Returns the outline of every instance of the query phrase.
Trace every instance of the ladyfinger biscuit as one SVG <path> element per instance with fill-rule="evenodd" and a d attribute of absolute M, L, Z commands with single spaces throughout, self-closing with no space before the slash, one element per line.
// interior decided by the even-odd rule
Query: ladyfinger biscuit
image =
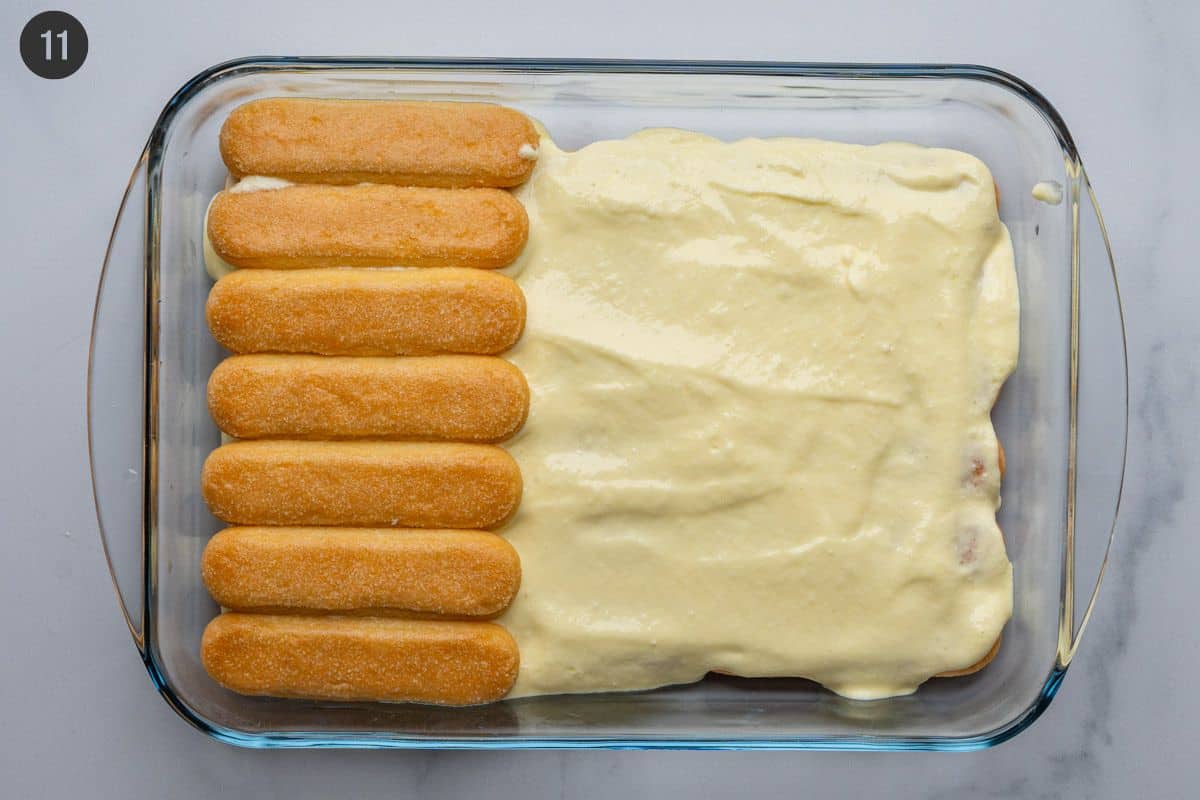
<path fill-rule="evenodd" d="M 245 103 L 230 114 L 220 132 L 220 150 L 226 165 L 235 178 L 250 175 L 277 176 L 291 181 L 349 185 L 364 182 L 437 187 L 510 187 L 523 183 L 530 175 L 537 157 L 538 134 L 529 119 L 515 110 L 490 104 L 462 103 L 331 100 L 296 98 L 270 98 Z"/>
<path fill-rule="evenodd" d="M 216 254 L 236 267 L 289 269 L 358 266 L 446 267 L 451 266 L 492 269 L 510 265 L 520 253 L 528 237 L 528 218 L 522 205 L 508 192 L 498 189 L 444 189 L 361 184 L 354 186 L 295 185 L 284 188 L 244 192 L 222 191 L 214 198 L 208 212 L 208 236 Z"/>
<path fill-rule="evenodd" d="M 422 270 L 321 269 L 286 272 L 271 270 L 239 270 L 220 279 L 209 292 L 206 314 L 209 327 L 216 341 L 236 353 L 293 352 L 333 355 L 430 355 L 446 353 L 496 354 L 513 347 L 523 331 L 526 309 L 524 296 L 516 282 L 506 276 L 472 269 L 447 268 Z"/>
<path fill-rule="evenodd" d="M 238 525 L 402 527 L 484 529 L 499 525 L 515 513 L 522 491 L 521 473 L 512 457 L 500 447 L 478 444 L 370 442 L 311 442 L 262 440 L 229 443 L 216 449 L 206 458 L 201 478 L 203 496 L 213 514 L 228 523 Z"/>
<path fill-rule="evenodd" d="M 998 653 L 1002 640 L 1002 635 L 997 638 L 989 651 L 977 662 L 964 668 L 945 671 L 934 676 L 939 678 L 960 677 L 973 674 L 981 670 L 991 663 Z M 998 468 L 1002 479 L 1006 472 L 1006 458 L 1004 449 L 1001 443 L 997 440 L 997 452 Z M 980 477 L 982 474 L 983 466 L 980 462 L 977 469 Z"/>
<path fill-rule="evenodd" d="M 207 626 L 201 640 L 201 659 L 207 673 L 222 686 L 239 694 L 340 701 L 416 702 L 453 705 L 472 705 L 500 700 L 511 689 L 519 669 L 519 653 L 513 637 L 501 626 L 488 622 L 412 620 L 380 618 L 247 614 L 232 612 L 215 617 Z"/>
<path fill-rule="evenodd" d="M 425 614 L 483 617 L 499 614 L 512 602 L 520 583 L 520 561 L 514 548 L 499 535 L 482 531 L 393 529 L 240 527 L 223 529 L 210 540 L 203 553 L 200 572 L 211 595 L 222 607 L 239 610 L 261 610 L 357 613 L 415 612 Z"/>
<path fill-rule="evenodd" d="M 524 423 L 529 407 L 529 388 L 519 369 L 499 358 L 467 355 L 420 357 L 338 357 L 303 355 L 244 355 L 227 358 L 213 371 L 208 384 L 208 405 L 214 421 L 223 432 L 240 439 L 273 438 L 312 439 L 375 438 L 497 442 L 512 436 Z"/>
<path fill-rule="evenodd" d="M 976 673 L 984 668 L 993 661 L 998 653 L 1003 636 L 999 636 L 987 654 L 976 663 L 961 669 L 945 671 L 934 676 L 939 678 L 954 677 L 960 677 Z"/>

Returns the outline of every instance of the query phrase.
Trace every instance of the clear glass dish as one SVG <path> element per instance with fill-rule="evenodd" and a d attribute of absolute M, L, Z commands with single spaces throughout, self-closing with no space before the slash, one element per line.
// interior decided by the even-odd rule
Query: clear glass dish
<path fill-rule="evenodd" d="M 1001 71 L 971 66 L 557 61 L 381 60 L 262 58 L 219 64 L 191 80 L 168 102 L 135 169 L 114 228 L 97 298 L 89 373 L 89 440 L 98 516 L 109 563 L 129 627 L 155 686 L 182 717 L 217 739 L 254 747 L 382 747 L 497 748 L 542 747 L 829 749 L 972 749 L 993 745 L 1022 731 L 1049 705 L 1073 657 L 1100 583 L 1076 605 L 1075 561 L 1090 547 L 1101 577 L 1114 528 L 1125 459 L 1127 379 L 1121 309 L 1106 233 L 1071 136 L 1054 108 L 1031 86 Z M 1014 613 L 996 661 L 975 676 L 930 681 L 913 696 L 870 702 L 845 700 L 803 680 L 747 680 L 713 676 L 700 683 L 648 692 L 531 698 L 460 710 L 411 705 L 324 703 L 242 697 L 223 690 L 205 675 L 197 653 L 202 628 L 217 610 L 199 580 L 199 556 L 208 537 L 220 527 L 199 496 L 200 465 L 220 438 L 205 408 L 205 382 L 222 353 L 206 330 L 203 308 L 210 284 L 202 265 L 201 221 L 207 202 L 225 181 L 216 141 L 220 124 L 233 106 L 254 98 L 279 95 L 476 100 L 509 104 L 541 120 L 567 149 L 652 126 L 678 126 L 722 137 L 798 135 L 857 142 L 904 140 L 965 150 L 989 163 L 1002 193 L 1001 214 L 1013 234 L 1022 304 L 1020 361 L 993 414 L 1009 465 L 1000 520 L 1015 569 Z M 1029 190 L 1043 180 L 1059 183 L 1065 196 L 1061 206 L 1037 202 Z"/>

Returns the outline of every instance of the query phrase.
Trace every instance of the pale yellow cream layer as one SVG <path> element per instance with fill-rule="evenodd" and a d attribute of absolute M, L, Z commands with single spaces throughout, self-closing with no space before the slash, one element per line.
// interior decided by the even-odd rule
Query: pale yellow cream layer
<path fill-rule="evenodd" d="M 867 147 L 794 139 L 719 141 L 688 132 L 653 130 L 567 154 L 543 137 L 533 178 L 517 192 L 531 219 L 529 246 L 513 269 L 529 301 L 526 333 L 510 357 L 526 374 L 533 393 L 529 423 L 510 447 L 524 474 L 525 494 L 519 513 L 504 532 L 521 555 L 524 582 L 513 606 L 501 619 L 520 643 L 521 669 L 513 695 L 640 689 L 693 681 L 714 670 L 749 676 L 805 676 L 845 696 L 871 698 L 909 693 L 933 674 L 974 664 L 991 648 L 1012 610 L 1012 574 L 995 516 L 999 503 L 998 445 L 988 413 L 1018 354 L 1018 308 L 1011 240 L 997 216 L 991 176 L 981 161 L 960 152 L 897 144 Z"/>

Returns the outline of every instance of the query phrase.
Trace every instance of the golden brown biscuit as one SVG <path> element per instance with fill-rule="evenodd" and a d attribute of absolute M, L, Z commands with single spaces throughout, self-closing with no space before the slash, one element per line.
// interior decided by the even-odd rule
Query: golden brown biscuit
<path fill-rule="evenodd" d="M 992 662 L 998 653 L 1003 636 L 999 636 L 992 647 L 984 657 L 977 662 L 965 668 L 954 670 L 945 671 L 934 676 L 939 678 L 954 677 L 960 677 L 976 673 Z"/>
<path fill-rule="evenodd" d="M 510 437 L 523 425 L 529 409 L 529 388 L 521 371 L 502 359 L 484 356 L 380 357 L 338 357 L 303 355 L 244 355 L 227 358 L 213 371 L 208 384 L 208 405 L 214 421 L 223 432 L 240 439 L 271 438 L 316 439 L 374 438 L 497 442 Z"/>
<path fill-rule="evenodd" d="M 512 109 L 489 104 L 462 103 L 335 100 L 297 98 L 270 98 L 249 102 L 232 111 L 220 132 L 220 154 L 234 177 L 250 175 L 277 176 L 291 181 L 349 185 L 364 182 L 437 187 L 511 187 L 525 182 L 534 167 L 539 136 L 528 118 Z"/>
<path fill-rule="evenodd" d="M 246 611 L 257 610 L 363 613 L 414 612 L 424 614 L 481 617 L 496 615 L 509 606 L 520 585 L 520 561 L 514 548 L 498 534 L 479 531 L 395 529 L 241 527 L 224 529 L 210 540 L 203 553 L 200 572 L 211 595 L 222 607 Z"/>
<path fill-rule="evenodd" d="M 511 348 L 523 332 L 526 308 L 524 296 L 516 282 L 506 276 L 472 269 L 447 268 L 420 270 L 319 269 L 290 272 L 271 270 L 239 270 L 221 278 L 210 291 L 206 312 L 208 325 L 217 342 L 237 353 L 272 352 L 313 353 L 332 355 L 430 355 L 446 353 L 496 354 Z"/>
<path fill-rule="evenodd" d="M 242 694 L 322 700 L 416 702 L 452 705 L 472 705 L 500 700 L 513 687 L 520 663 L 516 642 L 502 626 L 487 622 L 411 620 L 379 618 L 248 614 L 232 612 L 215 617 L 205 629 L 201 644 L 201 659 L 207 673 L 225 688 Z"/>
<path fill-rule="evenodd" d="M 443 189 L 361 184 L 352 186 L 296 185 L 278 189 L 243 192 L 222 191 L 213 200 L 208 213 L 208 233 L 214 251 L 229 264 L 245 268 L 293 269 L 321 267 L 375 267 L 379 266 L 500 268 L 515 261 L 528 237 L 528 218 L 522 205 L 508 192 L 498 189 Z"/>
<path fill-rule="evenodd" d="M 310 442 L 261 440 L 229 443 L 214 450 L 204 462 L 201 479 L 203 496 L 213 514 L 227 523 L 240 525 L 403 527 L 485 529 L 500 525 L 515 512 L 522 492 L 521 473 L 512 457 L 500 447 L 478 444 L 371 442 Z"/>

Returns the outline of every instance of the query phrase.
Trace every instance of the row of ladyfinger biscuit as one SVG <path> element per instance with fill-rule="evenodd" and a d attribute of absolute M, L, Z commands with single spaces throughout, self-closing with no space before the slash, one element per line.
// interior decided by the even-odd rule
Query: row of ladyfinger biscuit
<path fill-rule="evenodd" d="M 521 580 L 517 553 L 491 529 L 513 514 L 521 495 L 520 471 L 505 451 L 486 443 L 502 441 L 520 429 L 528 412 L 529 390 L 520 371 L 494 356 L 516 343 L 524 324 L 524 298 L 511 278 L 480 271 L 507 265 L 519 254 L 529 231 L 524 209 L 506 192 L 494 187 L 514 185 L 529 176 L 536 137 L 528 120 L 513 111 L 487 106 L 266 99 L 235 110 L 222 130 L 221 151 L 233 176 L 268 175 L 306 184 L 258 192 L 221 192 L 208 211 L 208 234 L 217 254 L 241 269 L 217 281 L 206 310 L 214 338 L 237 354 L 219 365 L 209 382 L 209 408 L 222 431 L 244 440 L 214 450 L 203 468 L 202 490 L 215 516 L 235 525 L 211 539 L 201 563 L 205 584 L 227 612 L 209 624 L 201 647 L 205 666 L 220 683 L 243 693 L 335 699 L 411 700 L 460 704 L 496 700 L 512 686 L 519 658 L 512 638 L 498 625 L 480 621 L 504 611 Z M 395 264 L 425 268 L 417 270 L 360 269 Z"/>

